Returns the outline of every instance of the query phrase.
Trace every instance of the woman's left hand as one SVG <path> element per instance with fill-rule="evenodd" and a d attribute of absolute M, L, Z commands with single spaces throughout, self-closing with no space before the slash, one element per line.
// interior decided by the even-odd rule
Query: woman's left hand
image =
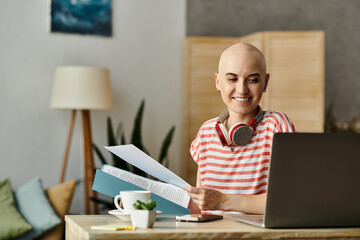
<path fill-rule="evenodd" d="M 202 210 L 223 210 L 222 206 L 226 199 L 226 195 L 214 189 L 206 188 L 199 188 L 195 187 L 185 186 L 183 190 L 187 191 L 190 196 L 193 200 L 199 207 Z"/>

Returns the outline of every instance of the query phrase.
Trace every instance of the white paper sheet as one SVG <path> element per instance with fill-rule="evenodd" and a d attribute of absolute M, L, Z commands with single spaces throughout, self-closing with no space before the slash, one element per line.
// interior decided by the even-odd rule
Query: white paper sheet
<path fill-rule="evenodd" d="M 191 186 L 181 178 L 155 160 L 132 144 L 128 145 L 124 145 L 105 147 L 108 150 L 126 161 L 134 166 L 135 166 L 149 174 L 163 181 L 174 185 L 182 189 L 185 186 Z"/>
<path fill-rule="evenodd" d="M 190 197 L 185 190 L 182 189 L 171 184 L 161 182 L 142 177 L 121 169 L 109 165 L 105 165 L 101 170 L 113 176 L 133 184 L 137 186 L 147 190 L 179 205 L 187 209 L 190 199 Z"/>

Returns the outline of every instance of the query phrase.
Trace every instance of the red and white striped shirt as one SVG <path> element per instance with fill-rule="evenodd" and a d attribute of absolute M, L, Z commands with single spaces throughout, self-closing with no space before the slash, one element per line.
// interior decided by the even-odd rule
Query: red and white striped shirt
<path fill-rule="evenodd" d="M 214 129 L 217 118 L 209 120 L 201 126 L 195 139 L 191 145 L 190 153 L 197 164 L 199 168 L 202 187 L 216 189 L 224 193 L 235 194 L 260 194 L 266 192 L 267 187 L 272 140 L 274 133 L 279 132 L 295 132 L 294 126 L 287 116 L 283 113 L 272 111 L 265 111 L 263 121 L 257 126 L 256 131 L 250 142 L 244 146 L 237 146 L 235 145 L 223 147 Z"/>

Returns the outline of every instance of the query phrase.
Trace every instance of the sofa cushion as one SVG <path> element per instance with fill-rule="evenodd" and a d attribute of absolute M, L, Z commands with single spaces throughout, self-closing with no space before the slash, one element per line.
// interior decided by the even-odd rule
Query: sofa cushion
<path fill-rule="evenodd" d="M 12 239 L 21 235 L 32 229 L 31 225 L 27 223 L 16 208 L 14 199 L 11 187 L 10 178 L 0 182 L 0 239 Z"/>
<path fill-rule="evenodd" d="M 19 212 L 22 214 L 27 222 L 30 223 L 33 229 L 29 232 L 19 238 L 20 240 L 27 239 L 34 239 L 57 225 L 60 224 L 61 221 L 54 210 L 47 197 L 43 188 L 41 179 L 37 177 L 28 182 L 15 191 L 15 198 Z"/>
<path fill-rule="evenodd" d="M 63 239 L 64 231 L 64 217 L 67 213 L 70 207 L 76 184 L 76 180 L 73 180 L 54 186 L 46 190 L 46 193 L 54 209 L 60 218 L 62 223 L 40 237 L 39 239 L 48 240 L 58 240 Z"/>

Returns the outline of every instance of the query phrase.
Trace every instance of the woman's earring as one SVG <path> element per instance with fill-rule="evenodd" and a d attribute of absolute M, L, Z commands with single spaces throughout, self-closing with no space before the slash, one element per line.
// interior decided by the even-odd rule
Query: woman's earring
<path fill-rule="evenodd" d="M 266 89 L 264 89 L 263 93 L 266 93 Z"/>
<path fill-rule="evenodd" d="M 217 92 L 221 92 L 220 91 L 217 87 Z"/>

